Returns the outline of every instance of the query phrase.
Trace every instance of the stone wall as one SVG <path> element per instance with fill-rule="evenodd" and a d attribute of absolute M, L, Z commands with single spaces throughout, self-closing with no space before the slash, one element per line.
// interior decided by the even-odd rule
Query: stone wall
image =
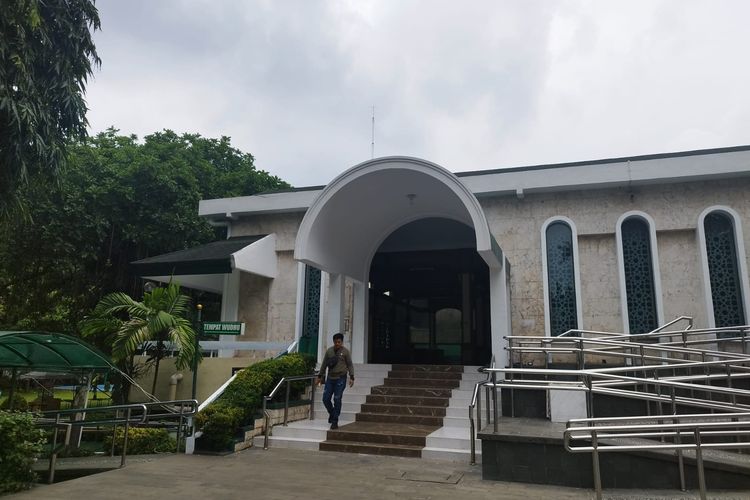
<path fill-rule="evenodd" d="M 550 217 L 563 216 L 572 220 L 578 232 L 579 257 L 583 323 L 580 328 L 595 330 L 622 331 L 621 295 L 615 234 L 617 221 L 625 213 L 636 209 L 653 217 L 656 228 L 665 322 L 682 315 L 694 316 L 696 329 L 707 325 L 704 290 L 696 229 L 699 216 L 706 208 L 716 205 L 728 206 L 739 214 L 744 226 L 750 221 L 750 179 L 733 179 L 675 184 L 537 194 L 527 193 L 520 199 L 514 196 L 486 198 L 481 199 L 491 231 L 511 263 L 511 321 L 514 334 L 545 335 L 544 298 L 542 268 L 541 227 Z M 743 227 L 745 248 L 750 248 L 750 233 Z"/>

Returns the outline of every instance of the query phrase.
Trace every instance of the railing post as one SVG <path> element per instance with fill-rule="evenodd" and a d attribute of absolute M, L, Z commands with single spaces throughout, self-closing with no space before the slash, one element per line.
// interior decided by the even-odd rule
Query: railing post
<path fill-rule="evenodd" d="M 481 430 L 482 426 L 481 425 L 482 420 L 481 417 L 481 396 L 482 386 L 479 386 L 476 391 L 477 395 L 476 407 L 475 414 L 476 412 L 477 430 Z"/>
<path fill-rule="evenodd" d="M 496 381 L 496 372 L 492 370 L 492 382 L 493 386 L 492 391 L 493 411 L 494 415 L 493 424 L 493 433 L 496 434 L 498 433 L 498 419 L 499 421 L 498 412 L 497 392 Z"/>
<path fill-rule="evenodd" d="M 177 430 L 176 439 L 176 453 L 179 453 L 180 447 L 180 443 L 181 433 L 183 425 L 183 418 L 184 404 L 180 402 L 180 410 Z"/>
<path fill-rule="evenodd" d="M 54 475 L 55 471 L 57 454 L 56 450 L 57 442 L 58 426 L 60 422 L 60 414 L 56 414 L 55 423 L 53 429 L 53 437 L 48 474 L 48 484 L 52 484 L 54 480 Z"/>
<path fill-rule="evenodd" d="M 310 420 L 314 420 L 314 411 L 315 397 L 316 379 L 314 375 L 310 380 L 311 380 L 311 391 L 310 412 Z"/>
<path fill-rule="evenodd" d="M 127 446 L 128 442 L 129 426 L 131 415 L 131 408 L 127 408 L 126 412 L 126 416 L 124 432 L 123 448 L 122 453 L 120 468 L 124 467 L 126 462 Z"/>
<path fill-rule="evenodd" d="M 291 385 L 289 380 L 286 380 L 286 393 L 285 398 L 284 417 L 283 426 L 287 426 L 288 416 L 288 411 Z"/>
<path fill-rule="evenodd" d="M 677 453 L 681 491 L 686 491 L 685 477 L 683 453 L 681 447 L 676 450 Z M 676 396 L 674 385 L 672 386 L 670 395 L 671 401 L 672 415 L 675 417 L 672 419 L 673 425 L 678 423 L 677 413 Z M 676 430 L 675 442 L 679 445 L 681 444 L 681 436 L 679 427 Z"/>
<path fill-rule="evenodd" d="M 115 422 L 113 423 L 112 438 L 112 443 L 110 451 L 110 457 L 114 457 L 115 446 L 116 440 L 116 431 L 117 425 L 116 420 L 119 418 L 120 412 L 119 408 L 118 410 L 115 410 L 115 414 L 114 418 Z"/>
<path fill-rule="evenodd" d="M 591 441 L 593 450 L 592 453 L 592 464 L 594 484 L 596 495 L 597 500 L 602 500 L 602 490 L 600 472 L 600 466 L 598 448 L 597 434 L 596 430 L 591 430 Z"/>
<path fill-rule="evenodd" d="M 705 474 L 703 461 L 702 454 L 701 443 L 700 428 L 696 428 L 694 432 L 694 436 L 696 448 L 696 466 L 698 474 L 699 490 L 701 499 L 706 500 L 706 493 Z"/>
<path fill-rule="evenodd" d="M 591 375 L 584 375 L 584 383 L 587 388 L 587 396 L 586 400 L 587 408 L 587 418 L 593 418 L 594 412 L 593 403 L 594 405 L 593 398 L 593 391 L 592 393 L 593 385 L 593 381 Z"/>
<path fill-rule="evenodd" d="M 489 385 L 485 385 L 484 387 L 485 393 L 485 398 L 486 402 L 485 407 L 485 412 L 486 420 L 488 426 L 491 420 L 490 415 L 490 392 Z"/>
<path fill-rule="evenodd" d="M 264 442 L 263 449 L 266 450 L 268 449 L 268 443 L 270 432 L 270 416 L 267 410 L 267 402 L 268 398 L 265 396 L 263 398 L 262 410 L 264 417 Z"/>

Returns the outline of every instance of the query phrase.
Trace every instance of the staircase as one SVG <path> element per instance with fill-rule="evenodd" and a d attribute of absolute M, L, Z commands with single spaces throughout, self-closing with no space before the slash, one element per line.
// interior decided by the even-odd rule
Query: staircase
<path fill-rule="evenodd" d="M 347 388 L 344 393 L 342 410 L 338 430 L 329 430 L 326 411 L 321 402 L 322 391 L 316 391 L 315 420 L 304 420 L 273 428 L 270 446 L 289 447 L 372 454 L 464 461 L 468 462 L 470 445 L 469 436 L 468 406 L 474 384 L 483 378 L 474 367 L 424 365 L 355 365 L 356 380 L 353 388 Z M 256 438 L 256 445 L 263 441 Z"/>

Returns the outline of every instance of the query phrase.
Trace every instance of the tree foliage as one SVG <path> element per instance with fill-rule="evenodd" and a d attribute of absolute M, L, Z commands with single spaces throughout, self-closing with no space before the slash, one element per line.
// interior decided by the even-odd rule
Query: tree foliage
<path fill-rule="evenodd" d="M 105 335 L 112 346 L 112 355 L 115 362 L 130 361 L 142 344 L 151 341 L 156 343 L 150 357 L 155 361 L 155 371 L 151 393 L 155 392 L 160 362 L 166 355 L 168 343 L 172 349 L 179 351 L 175 361 L 176 369 L 184 369 L 191 366 L 196 354 L 195 346 L 196 334 L 189 319 L 191 315 L 190 298 L 180 293 L 180 286 L 172 281 L 168 286 L 145 293 L 142 301 L 137 301 L 122 292 L 114 292 L 102 298 L 93 311 L 82 323 L 82 333 L 86 337 Z"/>
<path fill-rule="evenodd" d="M 86 104 L 83 97 L 88 76 L 92 74 L 92 66 L 101 64 L 92 39 L 92 32 L 100 27 L 98 12 L 92 0 L 0 0 L 0 112 L 0 216 L 6 215 L 9 210 L 23 201 L 16 190 L 34 176 L 55 177 L 66 161 L 66 143 L 86 136 Z"/>
<path fill-rule="evenodd" d="M 58 182 L 38 181 L 21 190 L 33 223 L 18 218 L 0 221 L 0 327 L 76 332 L 78 321 L 106 294 L 117 291 L 140 297 L 140 279 L 129 271 L 129 262 L 205 243 L 223 237 L 197 215 L 199 200 L 244 195 L 287 187 L 281 179 L 255 169 L 252 156 L 232 147 L 229 138 L 211 139 L 195 134 L 178 135 L 169 130 L 149 135 L 140 143 L 135 136 L 124 136 L 112 129 L 69 147 L 69 162 Z"/>

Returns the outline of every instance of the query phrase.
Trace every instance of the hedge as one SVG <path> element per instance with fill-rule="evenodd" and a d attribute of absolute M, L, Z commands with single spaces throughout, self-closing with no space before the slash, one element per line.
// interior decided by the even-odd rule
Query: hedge
<path fill-rule="evenodd" d="M 41 451 L 46 436 L 42 430 L 35 427 L 32 413 L 0 411 L 0 493 L 13 492 L 29 488 L 35 479 L 35 475 L 32 469 L 32 465 Z"/>
<path fill-rule="evenodd" d="M 211 451 L 220 451 L 227 450 L 242 427 L 252 424 L 262 405 L 263 397 L 271 392 L 277 383 L 284 377 L 311 374 L 315 364 L 315 359 L 308 355 L 298 354 L 290 354 L 278 358 L 261 361 L 241 371 L 220 397 L 214 402 L 210 404 L 196 416 L 196 427 L 203 433 L 196 443 L 200 449 Z M 298 399 L 308 383 L 302 381 L 291 383 L 290 399 Z M 274 400 L 283 400 L 287 394 L 283 390 Z"/>
<path fill-rule="evenodd" d="M 170 436 L 167 430 L 162 428 L 146 428 L 130 427 L 128 430 L 128 440 L 127 455 L 136 455 L 160 453 L 171 453 L 176 451 L 176 440 Z M 115 431 L 115 455 L 120 455 L 122 452 L 123 442 L 125 433 L 123 427 L 118 427 Z M 112 435 L 110 434 L 104 438 L 104 450 L 110 450 L 112 445 Z"/>

